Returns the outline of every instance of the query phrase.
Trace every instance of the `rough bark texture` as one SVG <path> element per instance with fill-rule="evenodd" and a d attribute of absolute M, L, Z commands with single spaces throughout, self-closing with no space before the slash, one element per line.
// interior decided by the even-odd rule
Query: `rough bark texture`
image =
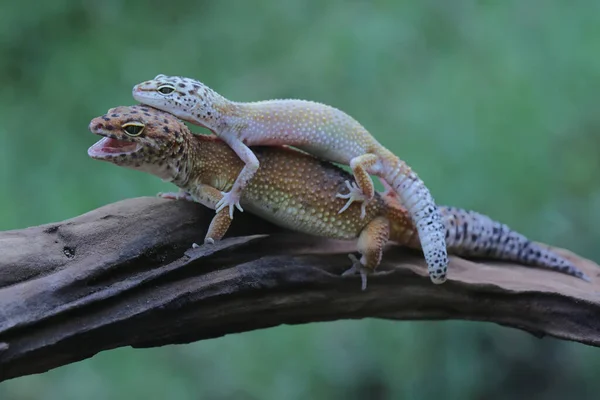
<path fill-rule="evenodd" d="M 189 342 L 284 324 L 373 317 L 400 320 L 420 320 L 461 319 L 493 322 L 522 329 L 540 336 L 546 335 L 596 346 L 600 345 L 600 270 L 596 264 L 563 250 L 556 250 L 572 260 L 594 280 L 592 284 L 558 273 L 499 262 L 474 262 L 452 257 L 448 282 L 442 285 L 433 285 L 427 277 L 425 265 L 419 253 L 391 246 L 386 253 L 379 273 L 370 277 L 367 292 L 360 291 L 360 278 L 339 276 L 350 265 L 346 254 L 354 249 L 354 243 L 327 240 L 286 232 L 246 213 L 237 213 L 229 238 L 215 245 L 188 251 L 192 241 L 200 242 L 214 212 L 196 204 L 151 198 L 138 198 L 112 204 L 67 221 L 15 231 L 0 232 L 0 381 L 19 376 L 36 373 L 90 357 L 101 351 L 122 346 L 147 347 Z"/>

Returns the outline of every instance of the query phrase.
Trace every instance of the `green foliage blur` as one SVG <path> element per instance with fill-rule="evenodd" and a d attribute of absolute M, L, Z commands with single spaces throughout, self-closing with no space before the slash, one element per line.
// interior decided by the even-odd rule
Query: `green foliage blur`
<path fill-rule="evenodd" d="M 410 164 L 428 185 L 438 202 L 482 211 L 535 239 L 568 248 L 593 260 L 600 261 L 600 155 L 600 114 L 597 109 L 600 90 L 600 1 L 537 1 L 395 0 L 217 1 L 21 0 L 0 4 L 0 229 L 8 230 L 62 220 L 121 199 L 154 194 L 172 187 L 153 177 L 89 159 L 85 151 L 97 139 L 86 129 L 90 120 L 113 106 L 134 104 L 131 87 L 160 73 L 196 77 L 231 99 L 242 101 L 291 97 L 315 100 L 337 106 L 358 119 L 385 145 Z M 279 327 L 185 345 L 145 350 L 119 349 L 39 375 L 16 379 L 0 384 L 0 399 L 307 399 L 427 399 L 598 398 L 599 349 L 548 339 L 540 340 L 517 330 L 476 322 L 394 322 L 363 320 Z"/>

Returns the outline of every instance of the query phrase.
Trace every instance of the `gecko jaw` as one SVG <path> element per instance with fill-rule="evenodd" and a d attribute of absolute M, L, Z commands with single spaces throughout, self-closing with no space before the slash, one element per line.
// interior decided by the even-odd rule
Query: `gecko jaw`
<path fill-rule="evenodd" d="M 91 158 L 98 159 L 106 159 L 118 156 L 125 156 L 133 154 L 140 150 L 142 146 L 139 144 L 134 142 L 112 138 L 105 136 L 88 149 L 88 154 Z"/>

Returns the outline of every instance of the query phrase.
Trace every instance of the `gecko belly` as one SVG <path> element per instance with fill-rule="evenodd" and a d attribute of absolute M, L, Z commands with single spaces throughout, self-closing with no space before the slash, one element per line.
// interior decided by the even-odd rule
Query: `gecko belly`
<path fill-rule="evenodd" d="M 295 231 L 313 235 L 337 239 L 350 240 L 357 238 L 363 226 L 344 225 L 340 219 L 328 217 L 326 220 L 318 214 L 316 210 L 283 205 L 277 205 L 266 203 L 259 205 L 255 202 L 248 202 L 242 199 L 241 206 L 247 211 L 281 227 Z"/>

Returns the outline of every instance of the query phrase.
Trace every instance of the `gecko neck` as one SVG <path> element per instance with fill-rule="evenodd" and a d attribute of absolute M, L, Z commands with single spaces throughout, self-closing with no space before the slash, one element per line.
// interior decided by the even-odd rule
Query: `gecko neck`
<path fill-rule="evenodd" d="M 185 127 L 176 135 L 171 136 L 165 141 L 149 145 L 145 152 L 145 157 L 143 163 L 130 162 L 127 167 L 149 173 L 158 177 L 166 182 L 170 182 L 181 188 L 185 188 L 188 184 L 193 168 L 191 160 L 196 147 L 194 138 L 191 132 Z"/>
<path fill-rule="evenodd" d="M 233 130 L 246 125 L 248 117 L 247 103 L 235 102 L 222 98 L 218 101 L 220 102 L 213 103 L 212 108 L 213 109 L 212 114 L 217 117 L 212 119 L 205 118 L 204 120 L 206 129 L 207 128 L 216 134 L 220 134 L 227 131 Z"/>
<path fill-rule="evenodd" d="M 191 190 L 200 184 L 208 185 L 219 190 L 229 190 L 242 168 L 244 164 L 227 144 L 213 135 L 189 134 L 185 150 L 178 159 L 180 163 L 180 171 L 172 182 L 178 186 L 186 190 Z"/>
<path fill-rule="evenodd" d="M 151 164 L 145 168 L 147 172 L 154 174 L 164 181 L 172 183 L 179 187 L 183 188 L 187 186 L 190 176 L 191 166 L 189 161 L 192 151 L 192 142 L 189 137 L 185 137 L 180 141 L 174 142 L 172 146 L 166 151 L 162 160 Z"/>
<path fill-rule="evenodd" d="M 209 87 L 202 85 L 202 89 L 197 89 L 195 93 L 191 93 L 192 97 L 191 100 L 197 105 L 186 115 L 180 115 L 180 117 L 192 123 L 200 125 L 210 130 L 215 134 L 219 134 L 232 129 L 239 125 L 246 117 L 245 103 L 234 102 L 221 95 Z"/>

